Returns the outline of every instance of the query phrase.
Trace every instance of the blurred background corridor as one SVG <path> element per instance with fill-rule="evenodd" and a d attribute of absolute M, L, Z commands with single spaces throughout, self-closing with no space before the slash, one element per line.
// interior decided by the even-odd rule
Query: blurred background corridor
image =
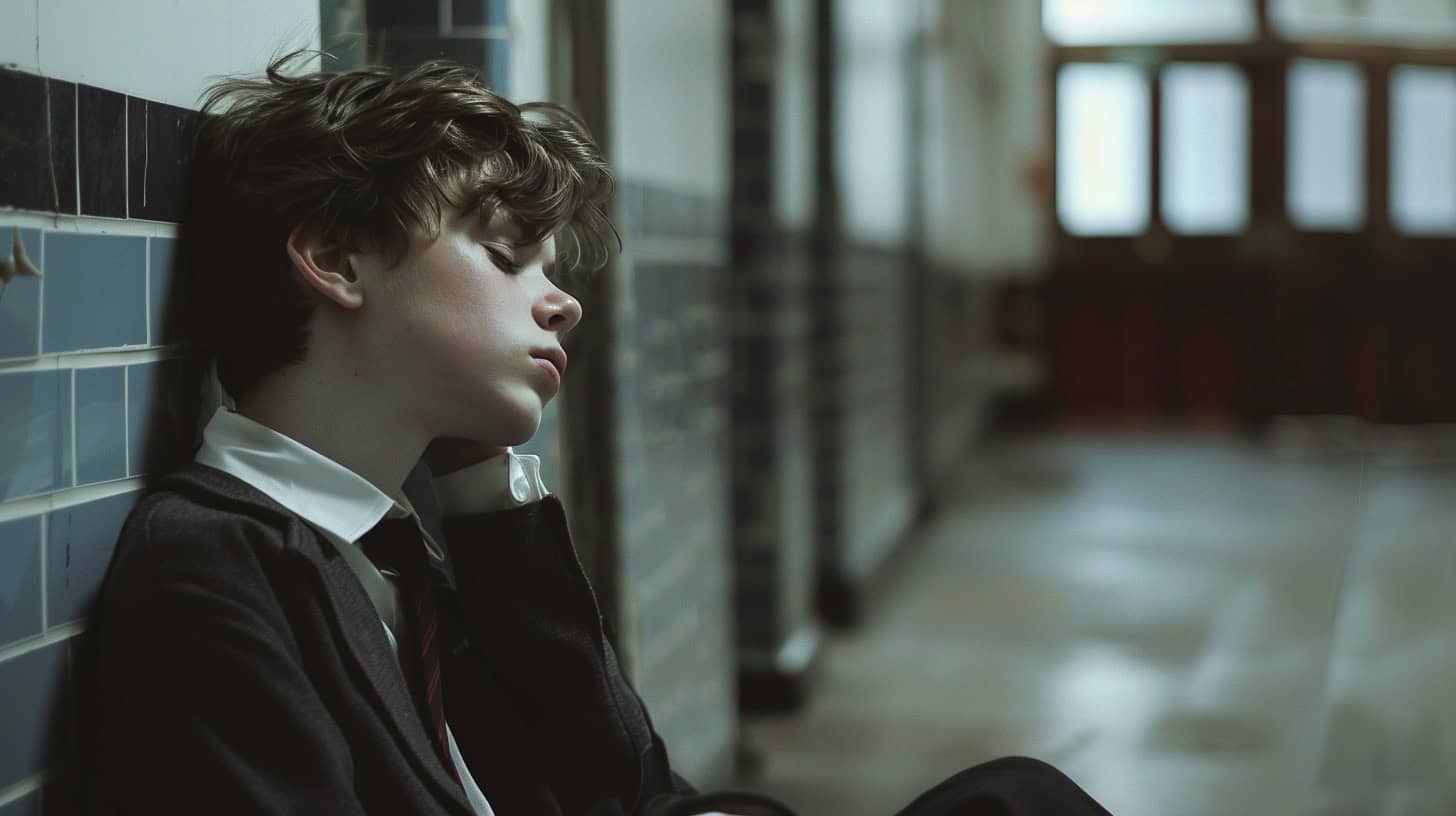
<path fill-rule="evenodd" d="M 729 786 L 771 793 L 810 816 L 888 816 L 958 769 L 1011 753 L 1053 762 L 1117 815 L 1421 816 L 1456 813 L 1456 423 L 1456 277 L 1456 4 L 1445 0 L 61 0 L 0 0 L 0 810 L 0 816 L 69 813 L 85 780 L 74 764 L 88 616 L 123 519 L 153 476 L 192 456 L 200 386 L 169 326 L 171 263 L 198 94 L 222 74 L 258 74 L 272 55 L 304 45 L 324 49 L 326 70 L 447 57 L 475 67 L 513 101 L 556 100 L 581 113 L 603 145 L 619 178 L 614 207 L 624 250 L 601 275 L 574 284 L 587 316 L 568 341 L 573 373 L 529 447 L 570 512 L 575 539 L 627 666 L 680 772 L 705 789 Z"/>

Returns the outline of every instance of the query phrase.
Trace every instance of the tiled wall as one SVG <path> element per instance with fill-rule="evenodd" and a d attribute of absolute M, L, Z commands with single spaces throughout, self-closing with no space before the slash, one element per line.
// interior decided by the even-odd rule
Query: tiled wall
<path fill-rule="evenodd" d="M 24 252 L 43 277 L 15 277 L 0 295 L 0 690 L 0 813 L 24 813 L 43 806 L 52 812 L 74 781 L 74 681 L 87 614 L 109 562 L 120 525 L 140 494 L 143 476 L 180 452 L 179 362 L 162 333 L 162 309 L 169 282 L 189 111 L 105 90 L 11 71 L 0 71 L 0 93 L 13 134 L 0 141 L 0 256 L 9 261 L 17 229 Z"/>
<path fill-rule="evenodd" d="M 819 265 L 812 287 L 812 358 L 814 455 L 821 607 L 834 622 L 848 623 L 858 619 L 864 587 L 878 574 L 896 545 L 909 533 L 922 500 L 920 479 L 914 468 L 913 392 L 926 386 L 909 378 L 911 328 L 908 323 L 910 289 L 904 254 L 842 245 L 835 251 L 832 263 Z"/>
<path fill-rule="evenodd" d="M 791 705 L 804 690 L 801 686 L 818 637 L 812 605 L 815 577 L 815 512 L 813 449 L 810 414 L 815 386 L 810 376 L 809 265 L 805 240 L 785 238 L 774 241 L 760 257 L 734 268 L 732 275 L 738 288 L 734 318 L 735 349 L 733 434 L 736 637 L 740 660 L 743 704 L 754 707 Z M 800 651 L 785 651 L 798 642 Z"/>
<path fill-rule="evenodd" d="M 620 460 L 617 464 L 621 525 L 622 636 L 634 679 L 680 773 L 703 784 L 727 780 L 736 730 L 730 590 L 727 421 L 729 342 L 726 307 L 724 205 L 717 200 L 627 181 L 620 186 L 627 219 L 626 254 L 619 266 L 622 284 L 614 315 Z"/>

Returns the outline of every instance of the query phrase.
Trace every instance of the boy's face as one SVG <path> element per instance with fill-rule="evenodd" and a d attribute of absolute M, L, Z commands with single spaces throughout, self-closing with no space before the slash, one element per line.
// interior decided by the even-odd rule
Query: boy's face
<path fill-rule="evenodd" d="M 499 212 L 489 223 L 478 216 L 447 208 L 439 237 L 431 241 L 415 237 L 400 264 L 387 269 L 376 255 L 363 256 L 359 273 L 366 292 L 365 315 L 368 358 L 381 365 L 381 380 L 399 389 L 393 402 L 411 425 L 420 424 L 434 436 L 459 436 L 498 446 L 522 444 L 536 432 L 545 405 L 559 390 L 566 363 L 561 340 L 581 320 L 581 305 L 554 284 L 555 239 L 520 245 L 518 230 Z"/>

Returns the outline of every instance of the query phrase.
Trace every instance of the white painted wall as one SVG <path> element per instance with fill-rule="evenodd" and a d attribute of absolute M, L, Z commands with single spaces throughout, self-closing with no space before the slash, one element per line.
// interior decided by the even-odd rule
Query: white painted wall
<path fill-rule="evenodd" d="M 933 36 L 925 69 L 927 126 L 925 136 L 926 251 L 935 262 L 973 274 L 1029 273 L 1040 268 L 1049 256 L 1049 212 L 1027 192 L 1024 180 L 1026 162 L 1052 147 L 1044 41 L 1040 27 L 1039 4 L 1025 0 L 931 0 L 935 11 L 927 26 Z"/>
<path fill-rule="evenodd" d="M 551 96 L 550 61 L 551 13 L 549 0 L 510 0 L 508 8 L 511 45 L 509 98 L 516 103 L 550 100 Z"/>
<path fill-rule="evenodd" d="M 728 24 L 727 3 L 696 0 L 614 0 L 610 3 L 609 42 L 612 162 L 619 177 L 722 198 L 728 194 L 729 130 Z"/>
<path fill-rule="evenodd" d="M 299 47 L 319 47 L 319 10 L 317 0 L 0 0 L 0 62 L 30 73 L 77 82 L 194 109 L 203 90 L 222 74 L 259 74 L 272 56 Z"/>
<path fill-rule="evenodd" d="M 838 0 L 835 11 L 837 60 L 835 137 L 837 150 L 836 175 L 839 186 L 843 234 L 848 241 L 864 245 L 898 246 L 907 239 L 909 226 L 907 154 L 911 147 L 906 98 L 906 54 L 915 30 L 915 2 L 894 3 L 883 0 Z"/>

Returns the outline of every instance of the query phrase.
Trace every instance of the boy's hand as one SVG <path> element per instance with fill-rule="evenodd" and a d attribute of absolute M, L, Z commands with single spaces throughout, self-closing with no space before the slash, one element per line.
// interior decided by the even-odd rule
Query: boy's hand
<path fill-rule="evenodd" d="M 442 437 L 431 440 L 422 458 L 433 476 L 437 477 L 463 469 L 470 466 L 506 453 L 508 448 L 491 445 L 474 440 L 456 437 Z"/>

